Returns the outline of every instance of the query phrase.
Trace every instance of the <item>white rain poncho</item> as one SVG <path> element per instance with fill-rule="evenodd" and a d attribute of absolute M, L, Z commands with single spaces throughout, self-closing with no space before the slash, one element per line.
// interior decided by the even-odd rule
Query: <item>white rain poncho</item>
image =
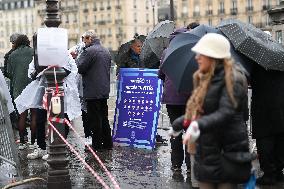
<path fill-rule="evenodd" d="M 81 109 L 85 111 L 86 113 L 87 111 L 87 105 L 83 97 L 83 86 L 82 75 L 78 73 L 76 77 L 76 81 L 77 85 L 80 98 L 81 105 Z M 85 48 L 85 43 L 83 42 L 81 42 L 69 49 L 69 53 L 74 52 L 78 54 L 77 58 L 75 59 L 77 60 L 83 51 L 84 46 Z"/>
<path fill-rule="evenodd" d="M 1 92 L 2 92 L 4 96 L 7 101 L 7 104 L 8 112 L 11 113 L 14 111 L 14 108 L 10 94 L 6 81 L 2 72 L 1 70 L 0 73 L 0 84 Z"/>
<path fill-rule="evenodd" d="M 63 86 L 64 90 L 64 112 L 67 113 L 68 117 L 71 121 L 80 116 L 81 116 L 81 106 L 79 98 L 78 89 L 76 83 L 76 77 L 78 70 L 74 61 L 70 54 L 67 64 L 63 67 L 71 72 L 64 80 Z M 42 101 L 45 90 L 46 85 L 45 80 L 46 80 L 43 75 L 30 83 L 23 91 L 19 97 L 17 97 L 15 101 L 18 112 L 21 113 L 28 109 L 33 108 L 38 108 L 43 109 Z M 29 67 L 29 78 L 34 69 L 34 63 L 32 60 Z"/>

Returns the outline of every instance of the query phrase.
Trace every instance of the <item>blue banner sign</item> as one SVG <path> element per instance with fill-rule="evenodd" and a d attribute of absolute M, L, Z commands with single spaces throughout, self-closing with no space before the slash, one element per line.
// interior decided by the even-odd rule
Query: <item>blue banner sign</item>
<path fill-rule="evenodd" d="M 162 90 L 162 81 L 157 76 L 158 69 L 120 68 L 120 75 L 114 120 L 113 135 L 113 141 L 115 145 L 124 146 L 130 146 L 138 148 L 153 149 L 155 145 L 155 138 L 157 130 Z"/>

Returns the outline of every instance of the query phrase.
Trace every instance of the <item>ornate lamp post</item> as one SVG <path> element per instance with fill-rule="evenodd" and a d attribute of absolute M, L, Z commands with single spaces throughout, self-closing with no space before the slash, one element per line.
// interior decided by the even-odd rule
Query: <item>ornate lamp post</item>
<path fill-rule="evenodd" d="M 272 21 L 272 32 L 278 31 L 278 33 L 276 35 L 277 41 L 282 43 L 283 45 L 283 35 L 284 17 L 284 0 L 281 0 L 280 3 L 280 5 L 275 7 L 276 8 L 271 9 L 267 11 Z"/>
<path fill-rule="evenodd" d="M 155 26 L 155 8 L 156 0 L 151 0 L 152 9 L 153 15 L 153 29 Z"/>
<path fill-rule="evenodd" d="M 71 189 L 71 184 L 69 172 L 67 168 L 69 161 L 66 157 L 66 146 L 59 136 L 54 132 L 52 133 L 49 139 L 49 146 L 48 151 L 49 157 L 47 163 L 49 164 L 48 173 L 47 183 L 48 189 Z M 55 91 L 56 87 L 55 80 L 55 73 L 56 75 L 56 79 L 58 86 L 59 90 L 59 94 L 63 93 L 63 80 L 66 75 L 65 69 L 61 68 L 55 68 L 55 71 L 52 67 L 51 69 L 46 71 L 44 74 L 46 76 L 48 88 L 48 108 L 50 103 L 52 95 L 52 91 Z M 58 27 L 61 23 L 58 12 L 59 11 L 58 0 L 46 0 L 46 12 L 47 16 L 44 22 L 47 27 Z M 62 123 L 53 123 L 57 130 L 64 136 L 66 136 L 65 131 L 65 125 Z M 64 105 L 63 96 L 60 97 L 61 105 L 61 112 L 56 116 L 63 119 L 64 119 Z M 50 115 L 54 116 L 52 112 Z"/>

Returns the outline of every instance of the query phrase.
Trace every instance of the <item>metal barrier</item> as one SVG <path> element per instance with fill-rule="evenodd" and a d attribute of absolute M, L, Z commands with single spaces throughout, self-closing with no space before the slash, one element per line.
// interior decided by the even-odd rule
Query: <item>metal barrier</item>
<path fill-rule="evenodd" d="M 113 97 L 117 96 L 117 84 L 118 82 L 116 74 L 116 69 L 117 69 L 116 65 L 113 64 L 111 67 L 110 74 L 110 95 L 108 96 Z"/>
<path fill-rule="evenodd" d="M 18 153 L 15 142 L 12 128 L 8 111 L 7 107 L 7 103 L 2 91 L 0 89 L 0 170 L 5 170 L 5 172 L 6 176 L 10 178 L 13 177 L 21 177 L 21 170 L 19 161 L 18 157 Z"/>

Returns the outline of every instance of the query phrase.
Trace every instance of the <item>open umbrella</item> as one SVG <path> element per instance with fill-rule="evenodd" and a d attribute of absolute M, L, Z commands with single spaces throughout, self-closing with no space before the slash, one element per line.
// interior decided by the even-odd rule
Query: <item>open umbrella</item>
<path fill-rule="evenodd" d="M 277 70 L 284 71 L 284 48 L 280 44 L 275 41 L 266 33 L 250 24 L 247 24 L 235 19 L 230 19 L 222 21 L 218 27 L 224 35 L 228 38 L 235 48 L 238 51 L 247 57 L 253 60 L 259 64 L 263 67 L 267 69 Z"/>
<path fill-rule="evenodd" d="M 164 49 L 168 46 L 169 42 L 169 38 L 170 34 L 174 31 L 174 22 L 172 21 L 166 20 L 157 24 L 152 31 L 148 34 L 144 43 L 143 44 L 141 53 L 140 57 L 142 62 L 144 62 L 145 66 L 149 68 L 153 67 L 160 58 Z"/>
<path fill-rule="evenodd" d="M 165 56 L 163 64 L 161 67 L 162 71 L 169 77 L 176 87 L 179 92 L 191 92 L 193 88 L 193 84 L 192 77 L 193 73 L 199 68 L 195 59 L 195 53 L 190 50 L 199 40 L 203 36 L 207 33 L 220 33 L 217 29 L 205 25 L 201 25 L 188 32 L 178 34 L 170 43 Z M 240 64 L 245 68 L 249 75 L 250 67 L 247 58 L 243 57 L 232 48 L 231 49 L 232 57 Z"/>

